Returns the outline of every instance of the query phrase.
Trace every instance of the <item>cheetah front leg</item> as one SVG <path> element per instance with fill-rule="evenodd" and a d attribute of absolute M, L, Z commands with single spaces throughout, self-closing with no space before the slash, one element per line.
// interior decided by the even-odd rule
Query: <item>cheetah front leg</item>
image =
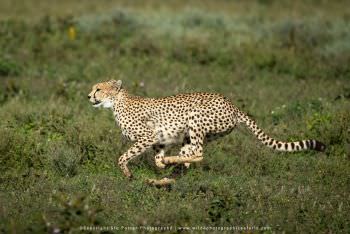
<path fill-rule="evenodd" d="M 148 179 L 147 182 L 149 185 L 160 186 L 166 186 L 171 184 L 175 182 L 175 179 L 164 177 L 166 178 L 158 179 L 160 180 L 156 179 Z"/>
<path fill-rule="evenodd" d="M 154 141 L 149 139 L 142 139 L 137 141 L 132 147 L 128 149 L 128 151 L 121 156 L 118 161 L 118 165 L 119 165 L 123 172 L 126 177 L 130 178 L 133 176 L 127 166 L 128 162 L 134 158 L 138 156 L 144 152 L 151 147 L 154 143 Z"/>

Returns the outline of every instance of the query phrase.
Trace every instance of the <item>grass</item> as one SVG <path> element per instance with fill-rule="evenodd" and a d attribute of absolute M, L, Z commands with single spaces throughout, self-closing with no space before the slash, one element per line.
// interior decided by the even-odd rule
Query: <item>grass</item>
<path fill-rule="evenodd" d="M 79 232 L 80 225 L 147 226 L 270 226 L 270 232 L 305 233 L 349 233 L 350 227 L 349 208 L 350 172 L 350 67 L 350 14 L 345 1 L 233 1 L 170 1 L 166 4 L 156 1 L 117 1 L 95 1 L 83 2 L 61 1 L 53 7 L 45 1 L 27 1 L 24 5 L 2 0 L 0 4 L 0 141 L 0 232 Z M 261 145 L 243 125 L 228 136 L 206 146 L 204 162 L 190 169 L 171 189 L 159 189 L 147 186 L 144 182 L 147 178 L 160 178 L 171 171 L 155 169 L 152 151 L 134 161 L 129 165 L 137 180 L 129 182 L 115 165 L 116 159 L 131 145 L 123 140 L 110 112 L 92 108 L 86 97 L 93 84 L 111 77 L 121 79 L 130 92 L 138 95 L 159 97 L 182 92 L 205 91 L 222 93 L 229 98 L 240 108 L 251 115 L 269 135 L 282 140 L 314 138 L 327 143 L 326 153 L 304 152 L 290 154 L 274 152 Z M 76 33 L 73 37 L 68 30 L 73 27 Z"/>

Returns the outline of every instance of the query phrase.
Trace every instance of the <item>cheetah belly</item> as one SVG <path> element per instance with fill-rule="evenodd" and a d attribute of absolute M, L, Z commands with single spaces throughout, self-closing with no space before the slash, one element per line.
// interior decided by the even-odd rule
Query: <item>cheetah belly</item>
<path fill-rule="evenodd" d="M 155 133 L 157 140 L 159 144 L 167 145 L 181 143 L 183 140 L 187 132 L 185 124 L 182 124 L 176 123 L 176 125 L 173 123 L 166 123 L 162 121 L 157 122 L 155 121 L 151 121 L 153 122 L 148 122 L 147 125 L 153 129 Z"/>
<path fill-rule="evenodd" d="M 156 133 L 157 141 L 158 139 L 159 144 L 167 145 L 180 143 L 183 141 L 186 132 L 185 129 L 180 129 L 170 130 L 165 127 L 160 127 L 155 129 Z"/>

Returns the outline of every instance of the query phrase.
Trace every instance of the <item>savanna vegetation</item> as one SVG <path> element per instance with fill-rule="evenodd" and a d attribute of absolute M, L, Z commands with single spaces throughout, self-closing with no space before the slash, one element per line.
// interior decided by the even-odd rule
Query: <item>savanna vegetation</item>
<path fill-rule="evenodd" d="M 0 232 L 5 233 L 77 233 L 80 225 L 120 226 L 173 226 L 172 232 L 179 232 L 174 227 L 197 226 L 267 226 L 272 229 L 263 232 L 310 233 L 350 233 L 350 9 L 348 1 L 290 1 L 284 0 L 220 1 L 76 1 L 0 0 Z M 326 152 L 279 153 L 271 150 L 259 143 L 245 127 L 241 126 L 228 136 L 206 146 L 204 162 L 192 167 L 170 188 L 149 187 L 144 181 L 149 178 L 160 178 L 171 173 L 172 168 L 161 170 L 155 168 L 152 151 L 132 162 L 130 166 L 136 180 L 127 181 L 115 164 L 116 160 L 131 144 L 123 140 L 110 111 L 93 108 L 86 98 L 93 84 L 111 78 L 122 79 L 127 90 L 137 95 L 159 97 L 183 92 L 202 91 L 222 93 L 253 118 L 272 137 L 282 140 L 317 139 L 328 145 Z"/>

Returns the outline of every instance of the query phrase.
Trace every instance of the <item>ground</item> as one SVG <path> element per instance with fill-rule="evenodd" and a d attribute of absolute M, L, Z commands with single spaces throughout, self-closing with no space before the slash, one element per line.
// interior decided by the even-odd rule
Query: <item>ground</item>
<path fill-rule="evenodd" d="M 350 227 L 350 173 L 350 9 L 345 1 L 262 1 L 166 1 L 103 1 L 22 1 L 0 0 L 0 232 L 78 232 L 80 225 L 147 226 L 169 226 L 173 228 L 190 227 L 269 226 L 269 232 L 306 233 L 350 233 Z M 200 91 L 221 93 L 256 120 L 259 126 L 274 138 L 288 141 L 311 138 L 323 141 L 328 147 L 325 153 L 314 152 L 286 153 L 275 152 L 260 144 L 244 126 L 238 127 L 229 135 L 205 147 L 204 160 L 193 167 L 170 188 L 149 187 L 145 182 L 148 178 L 160 178 L 170 173 L 172 169 L 159 170 L 155 167 L 152 151 L 129 165 L 135 176 L 133 181 L 126 180 L 116 165 L 116 158 L 130 146 L 122 138 L 110 111 L 93 108 L 86 97 L 93 85 L 110 77 L 122 80 L 128 90 L 137 95 L 159 97 L 185 92 Z"/>

